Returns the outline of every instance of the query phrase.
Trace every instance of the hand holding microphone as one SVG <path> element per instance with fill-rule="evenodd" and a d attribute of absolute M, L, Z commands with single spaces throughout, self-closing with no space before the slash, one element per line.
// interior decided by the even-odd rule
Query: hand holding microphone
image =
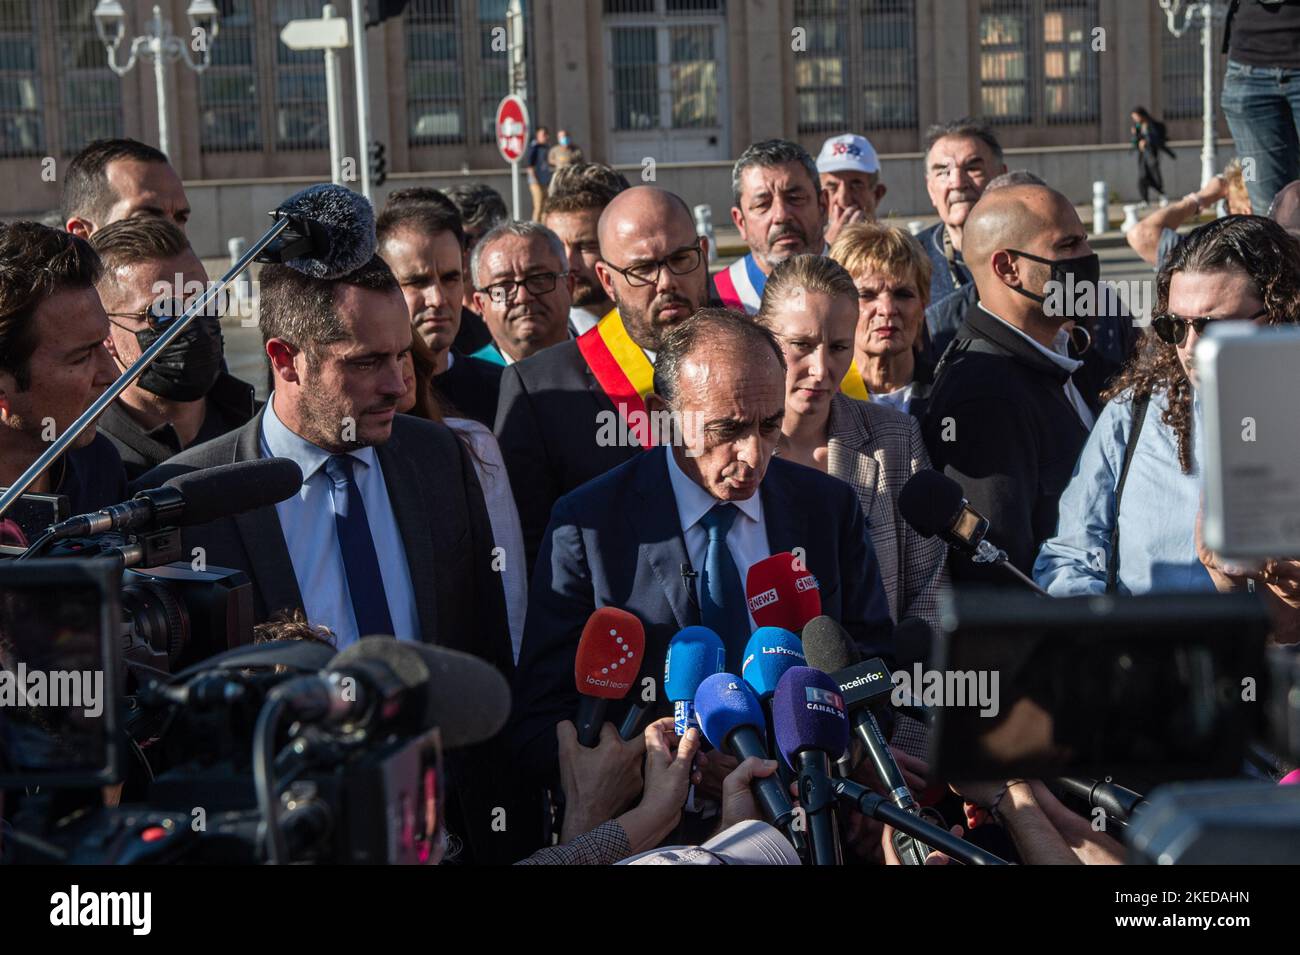
<path fill-rule="evenodd" d="M 625 610 L 604 606 L 593 613 L 584 627 L 575 656 L 575 682 L 580 698 L 576 724 L 578 742 L 585 747 L 594 747 L 602 736 L 602 727 L 610 700 L 622 700 L 628 693 L 635 682 L 644 657 L 644 629 L 639 619 Z"/>
<path fill-rule="evenodd" d="M 633 804 L 643 789 L 642 763 L 646 745 L 644 735 L 625 742 L 620 738 L 612 724 L 603 724 L 597 746 L 591 747 L 581 743 L 573 723 L 563 720 L 556 727 L 561 785 L 565 796 L 565 806 L 561 840 L 567 842 L 613 818 Z"/>

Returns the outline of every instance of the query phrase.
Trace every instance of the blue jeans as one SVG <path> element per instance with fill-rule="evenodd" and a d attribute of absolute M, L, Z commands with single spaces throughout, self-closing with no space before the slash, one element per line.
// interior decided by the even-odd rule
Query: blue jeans
<path fill-rule="evenodd" d="M 1236 145 L 1237 153 L 1245 165 L 1248 159 L 1254 159 L 1254 177 L 1246 182 L 1254 215 L 1267 215 L 1274 196 L 1286 184 L 1300 178 L 1300 70 L 1292 69 L 1252 67 L 1229 60 L 1222 90 L 1221 104 Z"/>

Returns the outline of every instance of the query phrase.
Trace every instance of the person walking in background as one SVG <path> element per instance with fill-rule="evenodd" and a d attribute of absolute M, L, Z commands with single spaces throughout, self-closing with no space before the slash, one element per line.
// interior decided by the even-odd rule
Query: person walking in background
<path fill-rule="evenodd" d="M 550 144 L 549 130 L 543 126 L 538 126 L 534 139 L 525 156 L 524 162 L 527 172 L 529 187 L 533 203 L 532 220 L 540 222 L 543 202 L 553 173 L 549 158 Z"/>
<path fill-rule="evenodd" d="M 1151 116 L 1145 108 L 1139 106 L 1132 109 L 1131 145 L 1138 151 L 1138 189 L 1142 203 L 1147 205 L 1150 190 L 1154 189 L 1163 204 L 1167 203 L 1160 165 L 1160 152 L 1164 151 L 1172 159 L 1176 157 L 1166 144 L 1166 126 Z"/>

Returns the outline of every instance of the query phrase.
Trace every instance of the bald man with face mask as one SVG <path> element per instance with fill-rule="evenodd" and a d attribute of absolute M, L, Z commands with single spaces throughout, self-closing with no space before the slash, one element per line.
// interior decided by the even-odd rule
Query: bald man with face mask
<path fill-rule="evenodd" d="M 964 255 L 978 289 L 979 301 L 969 312 L 939 370 L 923 430 L 934 465 L 959 482 L 973 507 L 990 520 L 989 540 L 1006 551 L 1013 565 L 1028 573 L 1040 544 L 1055 530 L 1059 496 L 1067 484 L 1099 408 L 1084 396 L 1071 378 L 1083 365 L 1069 354 L 1068 322 L 1090 318 L 1098 297 L 1099 261 L 1088 243 L 1086 230 L 1066 197 L 1046 186 L 1024 185 L 984 194 L 964 224 Z M 1007 578 L 998 569 L 957 559 L 952 566 L 953 583 L 1006 584 Z"/>

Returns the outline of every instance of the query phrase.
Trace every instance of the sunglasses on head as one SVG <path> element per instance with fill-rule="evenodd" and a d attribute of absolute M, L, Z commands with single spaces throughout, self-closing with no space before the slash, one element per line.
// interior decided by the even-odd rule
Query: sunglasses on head
<path fill-rule="evenodd" d="M 1198 337 L 1202 335 L 1209 322 L 1227 320 L 1211 316 L 1203 316 L 1186 318 L 1169 313 L 1159 313 L 1152 318 L 1152 325 L 1159 338 L 1168 344 L 1179 345 L 1186 340 L 1188 326 L 1194 329 Z M 1254 321 L 1267 314 L 1267 309 L 1262 309 L 1243 321 Z"/>

